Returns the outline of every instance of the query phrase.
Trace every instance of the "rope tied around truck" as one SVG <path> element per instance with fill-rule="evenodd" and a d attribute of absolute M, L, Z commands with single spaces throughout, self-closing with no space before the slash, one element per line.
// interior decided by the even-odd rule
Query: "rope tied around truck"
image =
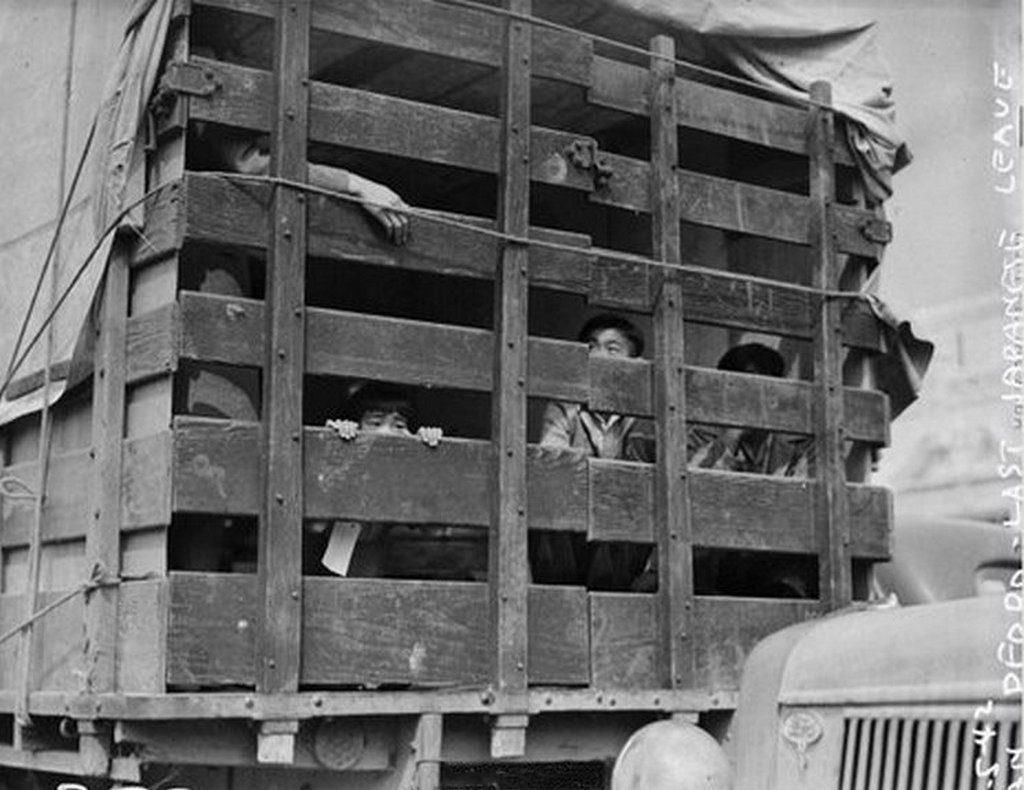
<path fill-rule="evenodd" d="M 13 500 L 36 500 L 38 495 L 25 481 L 15 475 L 8 473 L 0 473 L 0 500 L 4 499 Z"/>

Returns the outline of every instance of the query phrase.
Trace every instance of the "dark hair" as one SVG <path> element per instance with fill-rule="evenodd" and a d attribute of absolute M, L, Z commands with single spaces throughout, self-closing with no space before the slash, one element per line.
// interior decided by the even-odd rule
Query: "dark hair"
<path fill-rule="evenodd" d="M 786 364 L 784 358 L 775 350 L 761 343 L 749 343 L 735 346 L 727 351 L 718 362 L 718 369 L 731 371 L 750 372 L 776 377 L 781 377 L 785 376 Z"/>
<path fill-rule="evenodd" d="M 628 320 L 616 314 L 607 313 L 597 315 L 591 318 L 584 324 L 579 333 L 578 340 L 582 342 L 588 342 L 595 334 L 608 329 L 613 329 L 622 333 L 631 345 L 632 351 L 631 356 L 637 357 L 642 355 L 644 348 L 644 338 L 642 333 Z"/>
<path fill-rule="evenodd" d="M 359 387 L 352 397 L 357 419 L 361 418 L 367 411 L 386 405 L 393 408 L 408 420 L 412 420 L 414 413 L 411 394 L 407 388 L 401 385 L 389 382 L 369 381 Z"/>

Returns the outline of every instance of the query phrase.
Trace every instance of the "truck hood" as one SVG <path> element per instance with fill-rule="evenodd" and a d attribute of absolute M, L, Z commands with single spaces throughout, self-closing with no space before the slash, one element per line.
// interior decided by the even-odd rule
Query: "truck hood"
<path fill-rule="evenodd" d="M 778 700 L 780 704 L 835 704 L 975 701 L 1002 696 L 1003 677 L 1011 669 L 999 660 L 1020 661 L 1020 613 L 1008 611 L 1001 596 L 985 597 L 905 608 L 879 608 L 828 617 L 818 622 L 793 643 L 780 677 Z M 1011 645 L 1008 635 L 1012 627 L 1019 644 Z"/>

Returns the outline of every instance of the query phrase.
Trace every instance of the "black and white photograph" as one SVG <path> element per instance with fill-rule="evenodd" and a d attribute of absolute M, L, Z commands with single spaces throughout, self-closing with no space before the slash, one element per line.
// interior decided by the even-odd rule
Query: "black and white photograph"
<path fill-rule="evenodd" d="M 78 0 L 0 0 L 0 656 L 0 790 L 1024 790 L 1024 189 L 1023 6 L 1019 0 Z"/>

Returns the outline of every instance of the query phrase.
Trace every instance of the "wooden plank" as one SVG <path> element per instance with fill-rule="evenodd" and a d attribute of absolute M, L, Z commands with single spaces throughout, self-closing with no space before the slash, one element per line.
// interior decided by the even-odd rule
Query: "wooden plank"
<path fill-rule="evenodd" d="M 121 513 L 122 531 L 144 529 L 149 527 L 170 525 L 172 502 L 172 436 L 169 431 L 156 434 L 128 439 L 124 441 L 123 456 L 124 470 L 122 492 Z"/>
<path fill-rule="evenodd" d="M 83 537 L 92 514 L 90 492 L 81 484 L 92 472 L 91 450 L 81 449 L 66 453 L 53 454 L 50 466 L 46 513 L 42 526 L 41 538 L 44 543 Z M 0 546 L 8 547 L 28 544 L 33 504 L 30 499 L 12 499 L 4 496 L 2 503 L 3 511 L 3 528 L 0 532 Z M 38 475 L 38 462 L 32 462 L 4 467 L 4 473 L 18 478 L 36 491 Z"/>
<path fill-rule="evenodd" d="M 844 456 L 844 402 L 842 386 L 841 303 L 821 296 L 814 339 L 814 379 L 819 389 L 813 402 L 820 500 L 815 505 L 820 550 L 819 561 L 821 598 L 832 608 L 842 608 L 852 599 L 852 571 L 849 547 L 851 542 Z M 835 199 L 835 176 L 830 146 L 834 136 L 834 117 L 831 108 L 831 86 L 824 82 L 816 82 L 811 87 L 811 95 L 818 103 L 812 110 L 807 132 L 810 157 L 810 186 L 812 206 L 812 223 L 813 285 L 823 291 L 833 291 L 839 288 L 840 275 L 836 234 L 836 216 L 832 209 Z"/>
<path fill-rule="evenodd" d="M 304 351 L 304 314 L 306 247 L 306 195 L 300 191 L 277 186 L 273 193 L 267 267 L 267 346 L 264 367 L 263 397 L 265 428 L 262 435 L 262 456 L 265 461 L 259 529 L 258 579 L 259 591 L 257 690 L 263 693 L 297 691 L 300 671 L 301 581 L 303 496 L 302 437 L 302 406 Z M 309 125 L 308 78 L 311 0 L 294 0 L 279 7 L 275 23 L 274 65 L 275 81 L 274 90 L 275 104 L 271 142 L 271 175 L 291 180 L 304 180 L 307 172 L 307 142 Z"/>
<path fill-rule="evenodd" d="M 333 686 L 349 684 L 411 683 L 418 685 L 458 685 L 488 682 L 489 659 L 485 637 L 488 627 L 487 585 L 480 583 L 456 583 L 310 578 L 304 579 L 306 606 L 302 625 L 304 646 L 301 683 L 312 686 Z M 256 580 L 244 575 L 174 573 L 169 578 L 168 683 L 176 686 L 253 685 L 255 673 L 254 621 L 257 613 Z M 586 684 L 590 676 L 585 591 L 575 588 L 533 587 L 529 592 L 534 615 L 530 623 L 530 682 L 567 685 Z"/>
<path fill-rule="evenodd" d="M 676 82 L 676 96 L 679 125 L 798 154 L 806 154 L 808 150 L 805 134 L 808 111 L 726 89 L 678 78 Z M 637 115 L 650 115 L 650 103 L 646 91 L 647 71 L 640 67 L 596 55 L 592 62 L 588 102 Z M 852 164 L 849 154 L 841 143 L 836 142 L 836 161 L 847 165 Z"/>
<path fill-rule="evenodd" d="M 402 0 L 356 0 L 342 4 L 317 0 L 312 21 L 316 30 L 332 32 L 415 51 L 424 52 L 495 67 L 502 64 L 503 19 L 498 15 L 432 2 L 412 5 Z M 585 34 L 574 34 L 537 26 L 533 30 L 533 75 L 583 85 L 588 85 L 592 47 Z"/>
<path fill-rule="evenodd" d="M 397 247 L 386 240 L 357 208 L 314 196 L 310 201 L 310 253 L 321 257 L 340 258 L 423 271 L 480 278 L 492 278 L 498 241 L 464 228 L 456 228 L 413 217 L 410 243 Z M 750 282 L 731 276 L 689 269 L 680 271 L 688 319 L 704 323 L 803 338 L 811 337 L 811 307 L 809 293 L 800 289 Z M 585 236 L 531 227 L 531 237 L 581 249 L 577 252 L 539 247 L 531 250 L 530 281 L 534 285 L 584 294 L 594 303 L 644 312 L 651 310 L 646 259 L 589 249 Z M 184 200 L 177 203 L 190 239 L 254 248 L 264 248 L 260 229 L 265 228 L 270 190 L 263 184 L 242 183 L 211 175 L 189 174 L 184 181 Z M 847 307 L 846 340 L 851 345 L 878 348 L 878 326 L 869 309 L 855 301 Z M 440 214 L 475 227 L 493 228 L 493 224 L 469 217 Z"/>
<path fill-rule="evenodd" d="M 659 687 L 658 658 L 659 645 L 654 596 L 616 593 L 589 593 L 590 609 L 592 686 L 601 689 L 653 689 Z"/>
<path fill-rule="evenodd" d="M 696 682 L 699 687 L 715 690 L 730 690 L 739 688 L 740 674 L 747 655 L 761 639 L 789 625 L 818 616 L 820 605 L 816 602 L 757 599 L 696 597 L 695 601 L 694 640 L 696 647 Z"/>
<path fill-rule="evenodd" d="M 655 281 L 659 286 L 653 319 L 654 351 L 654 374 L 653 400 L 657 447 L 654 487 L 654 521 L 658 579 L 656 619 L 661 648 L 657 655 L 658 683 L 673 689 L 693 686 L 694 656 L 692 638 L 693 580 L 692 570 L 691 489 L 686 472 L 687 400 L 684 317 L 681 284 L 666 270 Z M 669 36 L 657 36 L 652 40 L 649 85 L 651 100 L 651 168 L 649 184 L 652 216 L 652 246 L 655 258 L 666 264 L 681 264 L 681 183 L 677 176 L 679 159 L 675 86 L 675 42 Z"/>
<path fill-rule="evenodd" d="M 590 459 L 589 464 L 590 495 L 589 500 L 588 539 L 598 541 L 654 542 L 653 514 L 655 475 L 652 466 L 602 459 Z"/>
<path fill-rule="evenodd" d="M 259 300 L 200 294 L 184 291 L 178 296 L 181 326 L 180 357 L 193 360 L 253 367 L 264 365 L 266 357 L 266 315 L 264 302 Z"/>
<path fill-rule="evenodd" d="M 175 419 L 173 470 L 173 508 L 175 512 L 198 512 L 231 515 L 255 515 L 259 513 L 261 492 L 259 463 L 261 442 L 260 424 L 181 417 Z"/>
<path fill-rule="evenodd" d="M 435 450 L 401 437 L 360 437 L 345 443 L 328 430 L 308 428 L 305 435 L 306 518 L 488 525 L 487 443 L 472 440 L 446 439 Z M 652 542 L 653 467 L 614 461 L 585 461 L 578 453 L 530 445 L 528 449 L 529 523 L 531 528 L 587 531 L 592 539 Z M 690 470 L 694 539 L 700 545 L 734 548 L 815 551 L 810 508 L 817 482 L 702 470 Z M 174 497 L 175 510 L 243 515 L 259 510 L 258 425 L 179 417 L 175 436 Z M 849 486 L 854 556 L 872 557 L 887 551 L 889 494 L 884 488 Z"/>
<path fill-rule="evenodd" d="M 120 523 L 122 512 L 123 437 L 126 402 L 126 327 L 128 307 L 129 277 L 128 255 L 124 245 L 114 245 L 104 279 L 100 331 L 94 356 L 93 417 L 92 433 L 96 453 L 91 486 L 94 512 L 86 534 L 86 554 L 88 567 L 107 577 L 116 577 L 120 571 Z M 115 659 L 117 639 L 117 586 L 96 589 L 88 598 L 85 613 L 88 650 L 85 658 L 87 670 L 80 686 L 93 692 L 112 692 L 115 687 Z"/>
<path fill-rule="evenodd" d="M 528 597 L 529 564 L 527 546 L 528 524 L 526 420 L 527 414 L 527 324 L 529 248 L 506 241 L 502 248 L 494 279 L 493 390 L 491 405 L 492 445 L 488 582 L 488 678 L 498 691 L 522 702 L 515 714 L 525 713 L 529 666 Z M 531 94 L 532 26 L 511 19 L 502 22 L 502 53 L 497 228 L 504 233 L 525 238 L 529 230 L 530 166 L 533 157 L 531 134 Z M 492 756 L 496 758 L 521 755 L 526 735 L 512 738 L 504 748 L 498 719 L 492 732 Z M 532 0 L 506 0 L 503 7 L 514 13 L 530 14 Z"/>
<path fill-rule="evenodd" d="M 131 744 L 133 751 L 145 763 L 228 767 L 252 766 L 256 765 L 256 753 L 251 721 L 223 720 L 216 721 L 177 720 L 140 722 L 136 721 L 118 721 L 119 742 Z M 396 747 L 396 722 L 385 718 L 337 720 L 321 727 L 325 742 L 333 743 L 360 742 L 362 750 L 344 770 L 352 772 L 385 771 L 391 767 L 393 753 Z M 316 738 L 299 738 L 296 744 L 294 769 L 323 770 L 323 764 L 317 759 Z M 209 790 L 209 784 L 203 784 L 204 790 Z"/>
<path fill-rule="evenodd" d="M 118 628 L 120 636 L 118 647 L 116 685 L 119 693 L 163 693 L 166 674 L 166 580 L 158 580 L 133 582 L 122 585 L 120 598 L 118 602 Z"/>
<path fill-rule="evenodd" d="M 500 121 L 486 116 L 335 85 L 315 83 L 311 87 L 310 140 L 487 173 L 499 172 Z M 810 244 L 811 204 L 807 197 L 690 171 L 678 171 L 682 219 L 693 223 L 805 245 Z M 568 165 L 564 153 L 581 135 L 529 126 L 532 149 L 529 171 L 531 180 L 590 193 L 594 202 L 626 210 L 651 212 L 651 204 L 646 185 L 650 177 L 650 163 L 612 153 L 604 155 L 614 174 L 606 186 L 596 189 L 590 175 Z M 219 62 L 196 59 L 226 86 L 207 98 L 193 100 L 193 114 L 196 119 L 267 132 L 272 117 L 269 73 Z M 856 254 L 877 256 L 878 248 L 859 231 L 874 214 L 850 206 L 835 215 L 839 250 Z"/>
<path fill-rule="evenodd" d="M 893 492 L 889 488 L 847 484 L 847 494 L 849 525 L 851 540 L 849 550 L 852 557 L 860 559 L 871 559 L 883 562 L 891 559 L 892 551 L 893 511 Z"/>
<path fill-rule="evenodd" d="M 421 385 L 485 391 L 491 388 L 492 334 L 486 330 L 320 309 L 307 310 L 306 372 L 310 374 L 352 376 Z M 584 344 L 533 337 L 529 339 L 527 389 L 530 396 L 589 403 L 592 409 L 651 416 L 651 362 L 625 359 L 588 359 Z M 760 427 L 785 432 L 810 434 L 813 384 L 687 366 L 685 382 L 690 421 L 723 425 Z M 199 361 L 259 365 L 265 353 L 264 306 L 258 301 L 187 293 L 181 295 L 181 356 Z M 877 392 L 845 388 L 849 418 L 846 430 L 851 439 L 879 444 L 887 443 L 885 399 Z"/>
<path fill-rule="evenodd" d="M 80 691 L 82 659 L 85 636 L 83 626 L 86 614 L 82 596 L 78 596 L 54 609 L 36 623 L 34 630 L 38 636 L 33 640 L 30 683 L 30 689 L 70 692 Z M 24 621 L 26 598 L 24 594 L 0 594 L 0 634 Z M 13 690 L 17 688 L 16 640 L 9 640 L 0 646 L 0 688 Z M 54 591 L 50 590 L 39 593 L 39 608 L 45 607 L 64 594 L 66 590 Z"/>

